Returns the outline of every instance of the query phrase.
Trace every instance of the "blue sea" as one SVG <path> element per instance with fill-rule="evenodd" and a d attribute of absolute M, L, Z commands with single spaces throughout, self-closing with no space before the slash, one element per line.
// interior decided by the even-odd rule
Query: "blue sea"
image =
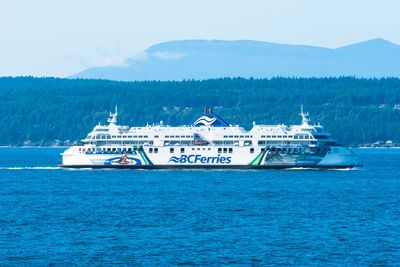
<path fill-rule="evenodd" d="M 343 266 L 400 266 L 400 150 L 390 149 L 360 149 L 356 150 L 364 167 L 354 170 L 270 170 L 222 171 L 76 170 L 66 170 L 58 168 L 62 149 L 46 148 L 0 148 L 0 265 L 67 265 L 184 266 L 268 266 L 272 265 Z"/>

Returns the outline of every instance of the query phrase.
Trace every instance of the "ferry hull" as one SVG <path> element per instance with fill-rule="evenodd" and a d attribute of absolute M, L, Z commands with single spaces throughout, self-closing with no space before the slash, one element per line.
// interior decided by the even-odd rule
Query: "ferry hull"
<path fill-rule="evenodd" d="M 182 169 L 191 170 L 256 170 L 277 169 L 275 170 L 284 169 L 314 169 L 318 170 L 329 169 L 350 169 L 358 167 L 361 167 L 361 165 L 337 165 L 333 166 L 323 165 L 309 165 L 305 166 L 293 165 L 263 165 L 259 166 L 243 165 L 227 165 L 223 166 L 219 165 L 138 165 L 109 165 L 111 166 L 103 165 L 60 165 L 60 167 L 68 169 L 125 169 L 148 170 L 184 170 Z"/>
<path fill-rule="evenodd" d="M 350 168 L 359 166 L 357 155 L 347 148 L 338 146 L 332 148 L 330 152 L 322 154 L 292 154 L 273 152 L 263 149 L 258 148 L 259 153 L 249 153 L 249 148 L 236 148 L 239 152 L 230 154 L 220 154 L 212 148 L 204 150 L 190 149 L 188 151 L 195 151 L 191 154 L 179 153 L 172 154 L 168 152 L 156 154 L 150 154 L 145 149 L 129 154 L 87 154 L 77 153 L 74 146 L 62 154 L 63 160 L 61 167 L 67 168 L 120 169 L 277 169 L 300 168 L 336 169 L 341 168 Z"/>

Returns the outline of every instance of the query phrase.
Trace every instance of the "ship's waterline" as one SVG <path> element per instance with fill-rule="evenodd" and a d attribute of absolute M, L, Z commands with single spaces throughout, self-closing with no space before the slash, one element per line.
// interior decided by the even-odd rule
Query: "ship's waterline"
<path fill-rule="evenodd" d="M 145 169 L 174 168 L 233 168 L 254 169 L 304 167 L 331 168 L 346 168 L 358 166 L 358 156 L 349 148 L 338 144 L 320 124 L 313 125 L 309 123 L 308 114 L 301 110 L 302 123 L 298 125 L 258 125 L 254 122 L 251 130 L 247 131 L 242 127 L 228 123 L 208 109 L 194 118 L 193 122 L 189 125 L 175 127 L 164 125 L 162 121 L 156 125 L 148 125 L 141 127 L 117 126 L 117 110 L 110 114 L 107 125 L 97 125 L 82 141 L 84 145 L 74 146 L 62 153 L 62 166 L 77 168 L 81 167 L 106 168 L 141 168 Z"/>

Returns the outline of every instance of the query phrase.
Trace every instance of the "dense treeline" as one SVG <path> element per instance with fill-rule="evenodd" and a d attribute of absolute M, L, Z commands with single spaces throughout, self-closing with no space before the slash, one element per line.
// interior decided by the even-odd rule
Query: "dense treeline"
<path fill-rule="evenodd" d="M 119 123 L 130 125 L 143 125 L 147 123 L 157 123 L 161 120 L 170 125 L 188 124 L 196 113 L 201 112 L 204 107 L 214 107 L 215 112 L 232 124 L 239 124 L 249 128 L 254 120 L 259 124 L 275 124 L 279 123 L 294 124 L 300 122 L 299 111 L 301 102 L 305 105 L 306 110 L 310 113 L 312 121 L 322 123 L 340 142 L 352 145 L 390 139 L 398 142 L 400 138 L 400 80 L 395 78 L 377 79 L 358 79 L 350 77 L 336 78 L 309 78 L 305 79 L 289 78 L 259 79 L 217 79 L 201 81 L 161 82 L 154 81 L 144 82 L 121 82 L 98 80 L 80 80 L 48 78 L 18 77 L 20 78 L 0 78 L 0 145 L 22 145 L 31 143 L 35 145 L 50 145 L 56 140 L 67 141 L 75 141 L 85 136 L 98 122 L 105 121 L 108 112 L 118 105 L 120 113 Z"/>

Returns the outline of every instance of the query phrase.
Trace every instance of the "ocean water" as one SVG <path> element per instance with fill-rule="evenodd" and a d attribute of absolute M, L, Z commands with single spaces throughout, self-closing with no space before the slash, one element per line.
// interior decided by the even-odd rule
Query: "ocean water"
<path fill-rule="evenodd" d="M 121 265 L 138 266 L 201 265 L 261 266 L 276 265 L 339 266 L 400 266 L 400 150 L 370 149 L 357 150 L 364 168 L 353 170 L 275 170 L 241 171 L 151 171 L 129 170 L 66 170 L 56 167 L 60 162 L 60 149 L 38 148 L 0 148 L 0 265 Z"/>

